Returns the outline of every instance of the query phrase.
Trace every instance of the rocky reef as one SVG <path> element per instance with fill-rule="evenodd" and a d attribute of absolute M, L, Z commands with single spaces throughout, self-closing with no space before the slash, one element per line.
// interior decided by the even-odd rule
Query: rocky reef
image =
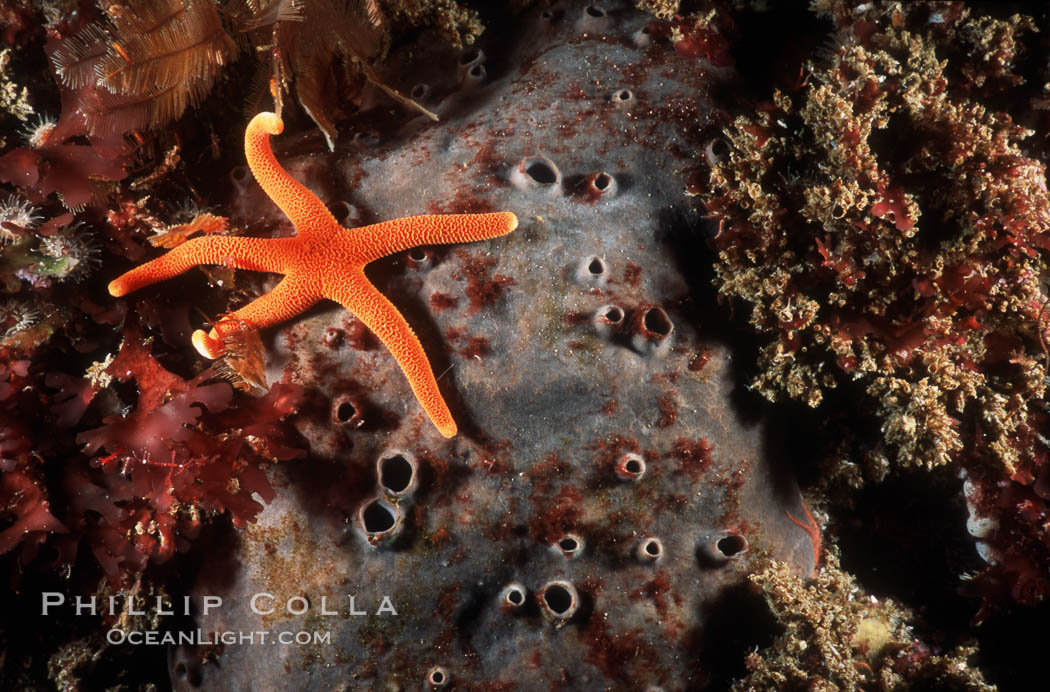
<path fill-rule="evenodd" d="M 0 7 L 0 321 L 0 608 L 0 687 L 24 689 L 828 689 L 1014 689 L 1039 660 L 1019 623 L 1041 621 L 1050 578 L 1046 515 L 1047 239 L 1045 10 L 952 3 L 587 1 L 571 2 L 152 0 L 142 3 L 21 0 Z M 366 274 L 417 333 L 459 431 L 448 440 L 431 424 L 386 345 L 347 309 L 326 301 L 270 329 L 223 317 L 271 290 L 280 278 L 219 262 L 115 300 L 105 288 L 117 275 L 198 237 L 288 238 L 297 232 L 244 165 L 244 126 L 261 110 L 280 112 L 286 131 L 271 138 L 277 160 L 349 229 L 405 216 L 512 211 L 520 222 L 512 234 L 475 243 L 411 248 L 370 264 Z M 225 355 L 212 362 L 193 351 L 191 332 L 224 323 Z"/>
<path fill-rule="evenodd" d="M 437 124 L 419 115 L 392 133 L 377 128 L 370 139 L 326 155 L 294 140 L 277 153 L 298 178 L 354 218 L 348 226 L 419 213 L 514 210 L 521 224 L 511 236 L 472 245 L 418 249 L 375 269 L 376 281 L 422 335 L 459 419 L 460 436 L 446 443 L 422 416 L 394 362 L 346 311 L 332 304 L 266 337 L 270 380 L 293 384 L 310 393 L 295 423 L 311 450 L 310 459 L 277 467 L 275 484 L 286 489 L 263 511 L 214 578 L 203 576 L 195 591 L 243 604 L 262 591 L 272 594 L 278 610 L 262 618 L 245 608 L 217 610 L 199 622 L 206 629 L 331 630 L 332 645 L 287 648 L 280 657 L 259 646 L 229 647 L 210 664 L 202 651 L 179 650 L 173 666 L 195 685 L 216 690 L 244 686 L 244 676 L 282 677 L 294 685 L 423 684 L 434 669 L 461 687 L 603 687 L 627 680 L 641 687 L 698 686 L 724 672 L 710 652 L 711 626 L 739 606 L 725 594 L 740 585 L 757 555 L 790 563 L 799 575 L 813 572 L 815 555 L 810 535 L 790 520 L 805 515 L 788 471 L 764 427 L 734 404 L 730 352 L 704 331 L 704 317 L 681 266 L 682 235 L 695 233 L 685 203 L 682 146 L 712 118 L 706 94 L 722 73 L 701 74 L 667 42 L 648 39 L 649 15 L 610 6 L 608 14 L 583 6 L 525 13 L 510 43 L 498 36 L 461 52 L 415 50 L 399 70 L 417 81 L 397 85 L 441 117 Z M 231 218 L 281 220 L 254 185 L 238 198 Z M 318 614 L 322 596 L 343 615 L 348 588 L 368 615 L 331 620 Z M 307 598 L 310 611 L 293 615 L 284 603 Z M 376 613 L 388 595 L 398 615 Z"/>

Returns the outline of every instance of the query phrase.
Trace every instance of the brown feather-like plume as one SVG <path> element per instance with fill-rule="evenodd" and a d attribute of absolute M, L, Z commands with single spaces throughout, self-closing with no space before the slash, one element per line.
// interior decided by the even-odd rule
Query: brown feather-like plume
<path fill-rule="evenodd" d="M 248 31 L 271 26 L 280 21 L 303 21 L 303 0 L 273 0 L 267 3 L 256 0 L 236 0 L 227 7 L 227 11 L 237 17 L 243 18 L 242 25 L 244 30 Z"/>
<path fill-rule="evenodd" d="M 390 46 L 391 30 L 376 0 L 309 0 L 301 24 L 278 27 L 277 46 L 290 45 L 284 56 L 295 79 L 295 88 L 299 103 L 328 139 L 329 148 L 334 148 L 336 135 L 334 119 L 340 106 L 335 99 L 333 59 L 341 59 L 349 78 L 363 78 L 373 83 L 398 102 L 418 110 L 434 120 L 438 117 L 381 80 L 372 65 L 373 60 L 381 60 Z"/>
<path fill-rule="evenodd" d="M 103 7 L 108 21 L 91 25 L 70 38 L 64 39 L 51 56 L 56 72 L 65 85 L 73 89 L 92 88 L 93 98 L 84 100 L 84 112 L 90 130 L 95 133 L 110 133 L 158 127 L 178 118 L 189 106 L 199 104 L 210 91 L 226 65 L 236 53 L 236 45 L 224 29 L 215 5 L 209 0 L 122 0 L 105 3 Z"/>
<path fill-rule="evenodd" d="M 98 64 L 109 48 L 109 24 L 89 24 L 73 36 L 62 40 L 51 56 L 56 72 L 64 85 L 74 89 L 79 89 L 94 85 L 96 81 L 96 71 Z"/>
<path fill-rule="evenodd" d="M 116 94 L 139 94 L 154 90 L 159 92 L 180 84 L 197 93 L 208 91 L 235 50 L 235 45 L 223 28 L 215 5 L 208 0 L 152 0 L 125 5 L 113 3 L 106 10 L 114 27 L 114 44 L 97 67 L 98 83 Z"/>

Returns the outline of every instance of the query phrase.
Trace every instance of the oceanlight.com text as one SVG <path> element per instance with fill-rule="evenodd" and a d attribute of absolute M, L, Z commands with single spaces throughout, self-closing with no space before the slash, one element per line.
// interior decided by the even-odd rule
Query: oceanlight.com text
<path fill-rule="evenodd" d="M 117 628 L 108 631 L 106 636 L 108 644 L 115 645 L 129 644 L 134 645 L 211 645 L 222 644 L 303 646 L 308 645 L 331 645 L 331 631 L 269 631 L 265 630 L 249 631 L 204 631 L 199 629 L 194 631 L 136 631 L 126 632 Z"/>

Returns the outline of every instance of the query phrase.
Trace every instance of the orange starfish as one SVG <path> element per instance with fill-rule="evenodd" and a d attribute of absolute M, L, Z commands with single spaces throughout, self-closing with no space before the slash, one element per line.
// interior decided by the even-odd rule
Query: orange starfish
<path fill-rule="evenodd" d="M 339 225 L 323 203 L 279 165 L 270 148 L 269 135 L 281 134 L 284 125 L 279 115 L 264 112 L 254 116 L 245 133 L 245 150 L 249 167 L 264 191 L 290 219 L 298 232 L 294 237 L 270 239 L 244 237 L 212 236 L 193 239 L 113 280 L 109 285 L 111 295 L 118 297 L 179 274 L 198 264 L 215 264 L 286 275 L 272 290 L 229 316 L 259 329 L 287 320 L 325 298 L 338 302 L 357 316 L 386 344 L 406 376 L 421 406 L 444 436 L 453 437 L 458 429 L 440 392 L 422 345 L 400 313 L 365 277 L 364 266 L 379 258 L 420 245 L 477 241 L 511 233 L 519 223 L 513 212 L 412 216 L 348 230 Z M 214 328 L 208 333 L 197 329 L 191 340 L 203 356 L 215 359 L 225 351 L 221 333 Z"/>

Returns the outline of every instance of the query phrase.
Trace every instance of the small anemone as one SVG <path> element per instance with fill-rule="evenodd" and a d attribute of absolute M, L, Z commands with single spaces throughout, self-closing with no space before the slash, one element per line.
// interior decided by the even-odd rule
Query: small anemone
<path fill-rule="evenodd" d="M 211 208 L 201 206 L 194 199 L 187 198 L 178 203 L 172 213 L 172 226 L 180 224 L 189 223 L 202 214 L 212 212 Z"/>
<path fill-rule="evenodd" d="M 3 330 L 2 338 L 7 338 L 27 329 L 40 321 L 41 313 L 37 306 L 32 302 L 15 298 L 11 298 L 0 302 L 0 326 Z"/>
<path fill-rule="evenodd" d="M 22 229 L 30 229 L 36 226 L 42 218 L 34 207 L 27 201 L 15 195 L 10 195 L 6 200 L 0 203 L 0 244 L 7 244 L 18 239 L 19 235 L 16 231 L 7 227 L 7 223 Z"/>
<path fill-rule="evenodd" d="M 100 265 L 101 248 L 93 235 L 82 230 L 84 224 L 78 223 L 52 235 L 41 238 L 40 250 L 47 255 L 62 262 L 62 266 L 54 273 L 60 280 L 70 280 L 78 282 L 90 275 L 92 271 Z"/>
<path fill-rule="evenodd" d="M 46 146 L 57 124 L 56 120 L 45 115 L 40 115 L 35 123 L 28 124 L 24 132 L 28 143 L 32 149 L 38 149 Z"/>

